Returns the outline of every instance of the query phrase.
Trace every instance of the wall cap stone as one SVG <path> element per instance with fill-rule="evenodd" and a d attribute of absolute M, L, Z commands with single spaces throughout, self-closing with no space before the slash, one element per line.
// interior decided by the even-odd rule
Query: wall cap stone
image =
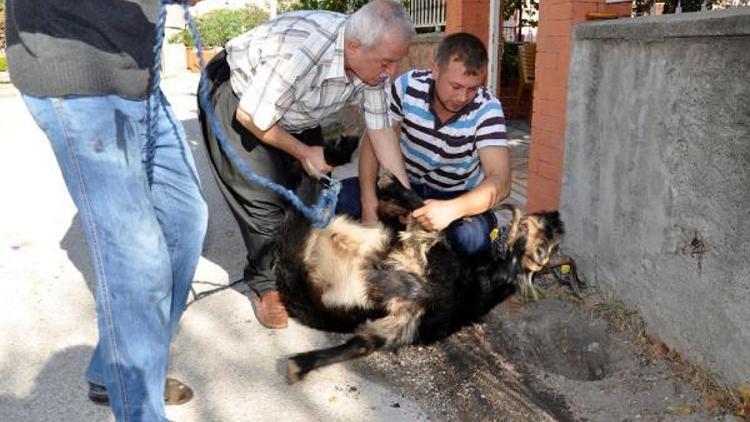
<path fill-rule="evenodd" d="M 673 38 L 745 36 L 750 35 L 750 7 L 737 7 L 718 11 L 696 12 L 649 17 L 627 18 L 586 23 L 580 24 L 574 28 L 574 40 L 599 39 L 649 40 L 649 41 Z"/>

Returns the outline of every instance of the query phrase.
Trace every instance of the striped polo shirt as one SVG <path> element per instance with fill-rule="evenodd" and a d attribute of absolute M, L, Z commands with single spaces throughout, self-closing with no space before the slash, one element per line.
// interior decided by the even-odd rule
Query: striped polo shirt
<path fill-rule="evenodd" d="M 388 125 L 386 96 L 383 85 L 369 86 L 355 76 L 351 78 L 346 75 L 344 61 L 345 26 L 347 15 L 324 11 L 299 11 L 286 13 L 231 40 L 226 44 L 227 60 L 231 70 L 230 81 L 235 94 L 240 98 L 239 107 L 252 116 L 255 124 L 260 130 L 266 130 L 278 122 L 288 132 L 297 132 L 321 125 L 321 121 L 348 105 L 360 105 L 363 109 L 367 127 L 371 129 L 382 129 Z"/>
<path fill-rule="evenodd" d="M 499 100 L 484 87 L 478 89 L 475 98 L 446 122 L 439 122 L 432 104 L 434 80 L 430 70 L 413 70 L 400 75 L 388 90 L 390 120 L 401 122 L 400 141 L 410 183 L 424 185 L 437 190 L 447 192 L 458 192 L 473 189 L 484 177 L 478 151 L 486 147 L 508 147 L 504 115 Z"/>

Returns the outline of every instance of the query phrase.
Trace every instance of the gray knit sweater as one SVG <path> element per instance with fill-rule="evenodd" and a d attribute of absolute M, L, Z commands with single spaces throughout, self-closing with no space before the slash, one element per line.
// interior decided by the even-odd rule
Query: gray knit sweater
<path fill-rule="evenodd" d="M 7 58 L 11 80 L 21 92 L 34 96 L 57 97 L 69 95 L 90 95 L 115 94 L 130 99 L 144 99 L 147 95 L 153 61 L 154 31 L 159 9 L 159 0 L 6 0 L 6 15 Z"/>

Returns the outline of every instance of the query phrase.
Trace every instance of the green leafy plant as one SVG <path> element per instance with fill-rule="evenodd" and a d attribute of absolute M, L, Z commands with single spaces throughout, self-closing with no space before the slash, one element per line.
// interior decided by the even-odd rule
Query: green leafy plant
<path fill-rule="evenodd" d="M 678 0 L 634 0 L 633 5 L 633 10 L 636 16 L 652 13 L 652 8 L 656 2 L 663 4 L 662 14 L 668 14 L 675 13 L 678 5 Z M 694 12 L 701 11 L 704 5 L 707 10 L 711 10 L 715 7 L 721 4 L 721 0 L 680 0 L 679 5 L 682 12 Z"/>
<path fill-rule="evenodd" d="M 229 40 L 267 21 L 269 17 L 267 13 L 253 4 L 244 9 L 233 9 L 235 10 L 222 9 L 211 11 L 200 17 L 196 18 L 196 23 L 201 36 L 202 45 L 206 48 L 217 47 L 223 47 Z M 169 38 L 169 42 L 178 43 L 182 43 L 188 47 L 194 47 L 194 42 L 192 36 L 188 28 L 183 30 Z"/>
<path fill-rule="evenodd" d="M 282 5 L 283 11 L 300 10 L 325 10 L 334 11 L 342 13 L 350 13 L 355 11 L 367 3 L 368 0 L 299 0 L 295 1 L 291 1 Z"/>
<path fill-rule="evenodd" d="M 4 13 L 5 5 L 5 0 L 0 0 L 0 49 L 4 49 L 6 47 L 5 32 L 5 11 Z"/>
<path fill-rule="evenodd" d="M 510 20 L 515 15 L 516 11 L 520 10 L 522 11 L 521 18 L 521 26 L 532 27 L 537 27 L 538 21 L 535 16 L 539 9 L 539 0 L 506 0 L 503 6 L 503 16 L 504 20 Z"/>

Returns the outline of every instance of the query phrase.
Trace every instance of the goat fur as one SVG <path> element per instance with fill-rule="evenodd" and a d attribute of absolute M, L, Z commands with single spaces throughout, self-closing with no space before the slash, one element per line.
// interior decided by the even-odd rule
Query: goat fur
<path fill-rule="evenodd" d="M 341 345 L 291 356 L 288 361 L 288 381 L 297 382 L 313 369 L 367 355 L 378 349 L 393 349 L 410 344 L 428 344 L 445 338 L 464 326 L 474 323 L 515 291 L 518 281 L 543 268 L 563 235 L 563 225 L 557 212 L 531 214 L 521 217 L 519 210 L 514 210 L 514 222 L 504 256 L 495 256 L 491 252 L 472 258 L 458 257 L 441 233 L 428 232 L 413 222 L 401 229 L 380 224 L 370 227 L 362 225 L 345 216 L 336 216 L 327 228 L 315 228 L 298 212 L 290 210 L 281 228 L 276 268 L 278 288 L 290 315 L 304 325 L 326 331 L 354 333 L 353 337 Z M 379 192 L 402 209 L 411 210 L 421 205 L 421 199 L 406 189 L 392 176 L 387 175 L 379 180 Z M 319 183 L 306 177 L 298 191 L 303 200 L 312 201 L 320 189 Z"/>

